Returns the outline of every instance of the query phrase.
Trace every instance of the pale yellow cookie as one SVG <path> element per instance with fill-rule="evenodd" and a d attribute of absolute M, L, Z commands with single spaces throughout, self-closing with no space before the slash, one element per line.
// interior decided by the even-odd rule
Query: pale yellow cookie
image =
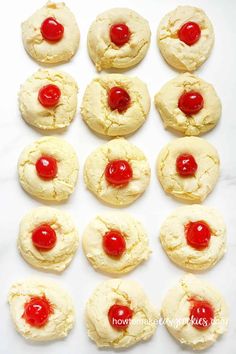
<path fill-rule="evenodd" d="M 30 211 L 29 213 L 25 215 L 21 221 L 19 230 L 18 241 L 18 248 L 23 258 L 32 266 L 43 270 L 47 270 L 61 272 L 67 267 L 72 260 L 78 247 L 78 233 L 71 217 L 68 213 L 60 210 L 48 207 L 40 207 Z M 51 227 L 56 234 L 56 242 L 54 247 L 49 250 L 43 250 L 34 246 L 32 239 L 33 232 L 42 225 L 47 225 Z"/>
<path fill-rule="evenodd" d="M 167 293 L 162 306 L 162 315 L 168 330 L 180 343 L 188 346 L 195 350 L 203 350 L 214 344 L 218 337 L 224 333 L 227 329 L 228 321 L 228 310 L 225 301 L 221 295 L 216 289 L 206 282 L 199 279 L 191 274 L 187 274 L 181 278 L 178 284 Z M 192 304 L 191 300 L 204 301 L 210 304 L 213 308 L 214 314 L 214 318 L 210 327 L 199 330 L 192 325 L 197 322 L 196 318 L 190 321 L 190 315 Z"/>
<path fill-rule="evenodd" d="M 19 106 L 22 116 L 26 122 L 35 127 L 46 130 L 50 130 L 67 127 L 70 124 L 76 113 L 78 87 L 74 79 L 68 74 L 64 72 L 45 69 L 40 69 L 34 74 L 26 80 L 26 81 L 21 87 L 19 95 Z M 47 85 L 55 85 L 60 89 L 61 95 L 58 103 L 52 107 L 46 107 L 41 104 L 38 98 L 39 94 L 39 91 Z"/>
<path fill-rule="evenodd" d="M 19 158 L 18 167 L 19 180 L 25 191 L 33 196 L 44 200 L 59 201 L 67 199 L 73 192 L 76 184 L 79 166 L 76 154 L 72 146 L 63 139 L 57 137 L 47 136 L 49 137 L 44 137 L 37 140 L 33 143 L 25 148 Z M 43 156 L 51 157 L 57 161 L 57 173 L 55 178 L 47 180 L 39 176 L 36 169 L 36 162 Z"/>
<path fill-rule="evenodd" d="M 49 1 L 43 7 L 38 10 L 22 24 L 22 37 L 24 46 L 29 55 L 38 62 L 51 64 L 55 64 L 68 61 L 73 57 L 79 47 L 80 35 L 78 26 L 75 17 L 69 9 L 64 3 L 55 3 Z M 62 39 L 56 42 L 52 42 L 44 39 L 41 32 L 41 26 L 44 20 L 51 17 L 55 19 L 64 27 L 64 33 Z"/>
<path fill-rule="evenodd" d="M 157 172 L 159 180 L 165 192 L 181 200 L 186 200 L 194 202 L 202 202 L 213 189 L 219 177 L 219 167 L 220 163 L 218 153 L 214 147 L 204 139 L 196 137 L 185 137 L 183 138 L 175 139 L 164 147 L 159 154 L 157 162 Z M 197 164 L 197 170 L 193 176 L 182 176 L 177 173 L 176 164 L 177 158 L 183 154 L 191 154 Z"/>
<path fill-rule="evenodd" d="M 8 300 L 10 307 L 11 316 L 17 331 L 28 340 L 35 341 L 49 341 L 66 337 L 74 324 L 75 318 L 74 307 L 71 299 L 68 293 L 63 288 L 53 281 L 48 279 L 32 279 L 34 278 L 16 282 L 12 286 L 9 293 Z M 32 326 L 32 325 L 28 323 L 24 317 L 25 306 L 31 299 L 36 297 L 43 298 L 47 300 L 50 305 L 51 312 L 46 323 L 41 327 Z"/>
<path fill-rule="evenodd" d="M 154 334 L 157 326 L 157 322 L 159 318 L 159 313 L 150 303 L 145 293 L 138 283 L 130 280 L 111 279 L 104 282 L 97 287 L 88 301 L 86 308 L 86 320 L 88 336 L 100 347 L 127 348 L 139 342 L 147 340 Z M 133 311 L 133 315 L 128 327 L 126 330 L 118 330 L 112 327 L 108 318 L 108 314 L 110 307 L 117 304 L 129 307 Z"/>
<path fill-rule="evenodd" d="M 127 8 L 115 8 L 108 10 L 97 16 L 96 20 L 92 24 L 89 30 L 87 41 L 89 54 L 95 65 L 98 71 L 112 68 L 125 69 L 133 66 L 140 62 L 144 57 L 149 47 L 151 34 L 148 22 L 136 12 Z M 123 24 L 127 25 L 131 34 L 129 41 L 125 44 L 121 46 L 118 46 L 111 41 L 110 36 L 110 27 L 115 24 Z"/>
<path fill-rule="evenodd" d="M 169 216 L 166 219 L 162 225 L 160 231 L 160 240 L 163 248 L 171 260 L 178 265 L 188 270 L 202 271 L 212 267 L 222 258 L 226 250 L 226 227 L 223 219 L 219 212 L 215 209 L 199 205 L 192 205 L 190 206 L 184 206 L 177 209 Z M 186 233 L 190 225 L 198 221 L 202 221 L 207 224 L 211 231 L 211 235 L 209 245 L 201 249 L 197 249 L 187 242 L 187 235 Z"/>
<path fill-rule="evenodd" d="M 134 269 L 142 262 L 148 258 L 151 252 L 148 245 L 148 239 L 145 231 L 140 223 L 129 214 L 122 212 L 108 212 L 98 215 L 91 221 L 84 231 L 83 240 L 83 246 L 84 252 L 89 261 L 95 269 L 112 274 L 124 274 Z M 118 231 L 123 237 L 125 241 L 125 252 L 119 257 L 113 257 L 106 253 L 103 246 L 103 239 L 106 234 L 113 230 Z"/>
<path fill-rule="evenodd" d="M 107 136 L 122 136 L 130 134 L 136 131 L 145 121 L 150 109 L 150 98 L 146 84 L 137 78 L 118 74 L 110 74 L 108 75 L 103 75 L 96 78 L 87 86 L 83 99 L 81 109 L 81 113 L 85 122 L 87 123 L 89 127 L 97 133 Z M 128 108 L 124 111 L 120 112 L 116 109 L 114 110 L 110 108 L 108 101 L 109 90 L 115 87 L 119 87 L 125 90 L 130 97 L 131 102 Z"/>
<path fill-rule="evenodd" d="M 86 161 L 84 167 L 84 180 L 87 188 L 103 201 L 111 205 L 118 206 L 123 206 L 128 205 L 135 201 L 139 197 L 141 196 L 148 186 L 150 178 L 150 168 L 147 159 L 141 150 L 123 138 L 117 138 L 99 147 L 93 152 L 89 156 Z M 105 176 L 105 171 L 108 163 L 118 160 L 125 160 L 131 167 L 133 176 L 127 184 L 118 186 L 108 182 Z"/>
<path fill-rule="evenodd" d="M 178 6 L 176 9 L 170 12 L 162 19 L 158 29 L 158 44 L 162 55 L 169 65 L 180 71 L 194 71 L 204 63 L 209 56 L 214 43 L 214 33 L 212 25 L 209 19 L 206 15 L 204 11 L 198 8 L 190 6 Z M 192 45 L 189 45 L 179 39 L 178 32 L 183 25 L 188 22 L 194 22 L 198 24 L 201 30 L 201 34 L 199 40 Z"/>
<path fill-rule="evenodd" d="M 184 73 L 166 83 L 155 96 L 155 103 L 156 107 L 159 112 L 165 127 L 173 129 L 187 135 L 199 135 L 212 129 L 217 123 L 221 114 L 221 103 L 213 86 L 196 76 L 190 73 Z M 188 92 L 196 92 L 202 95 L 204 103 L 203 102 L 203 107 L 198 113 L 190 115 L 185 114 L 178 106 L 178 103 L 180 96 Z"/>

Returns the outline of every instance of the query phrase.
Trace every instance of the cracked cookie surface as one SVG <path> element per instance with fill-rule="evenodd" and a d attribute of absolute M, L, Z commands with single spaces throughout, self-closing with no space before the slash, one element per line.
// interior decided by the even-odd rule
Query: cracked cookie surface
<path fill-rule="evenodd" d="M 30 278 L 26 280 L 16 282 L 12 285 L 8 296 L 8 300 L 10 307 L 11 316 L 17 331 L 25 338 L 32 341 L 49 341 L 66 337 L 73 326 L 75 320 L 74 307 L 71 299 L 68 293 L 56 283 L 50 280 Z M 52 306 L 53 312 L 49 317 L 48 321 L 42 328 L 34 327 L 27 323 L 22 316 L 24 312 L 24 305 L 33 297 L 43 297 L 44 295 Z"/>
<path fill-rule="evenodd" d="M 89 30 L 87 42 L 88 42 L 88 50 L 91 58 L 95 64 L 98 71 L 113 68 L 123 69 L 131 67 L 140 62 L 144 57 L 149 47 L 151 34 L 148 22 L 135 11 L 125 8 L 114 8 L 103 12 L 105 13 L 100 14 L 92 24 Z M 120 47 L 114 44 L 110 39 L 109 30 L 110 32 L 110 26 L 118 23 L 124 23 L 128 26 L 131 33 L 130 39 L 127 43 Z"/>
<path fill-rule="evenodd" d="M 107 212 L 98 215 L 91 221 L 84 231 L 83 240 L 83 246 L 84 252 L 89 261 L 95 269 L 112 274 L 124 274 L 134 269 L 142 262 L 148 258 L 151 252 L 148 245 L 148 239 L 145 231 L 140 222 L 138 221 L 128 213 L 120 212 Z M 102 241 L 105 234 L 112 230 L 118 230 L 124 238 L 126 243 L 126 249 L 120 258 L 115 258 L 107 255 L 102 246 Z"/>
<path fill-rule="evenodd" d="M 114 74 L 100 76 L 94 79 L 87 87 L 84 95 L 81 109 L 81 113 L 85 122 L 86 122 L 91 129 L 100 134 L 107 136 L 122 136 L 130 134 L 136 131 L 145 121 L 150 109 L 150 99 L 147 87 L 142 81 L 135 77 L 131 77 L 124 75 Z M 131 103 L 126 111 L 119 113 L 117 109 L 113 110 L 109 107 L 108 100 L 108 92 L 113 87 L 120 87 L 127 91 L 131 99 Z"/>
<path fill-rule="evenodd" d="M 57 137 L 48 136 L 39 139 L 24 149 L 19 158 L 18 167 L 19 180 L 24 190 L 33 196 L 43 200 L 60 201 L 67 199 L 73 193 L 77 180 L 79 167 L 77 157 L 74 149 L 68 142 L 63 139 Z M 50 156 L 56 159 L 58 168 L 57 174 L 55 178 L 51 180 L 46 180 L 39 177 L 36 170 L 35 165 L 37 161 L 42 155 Z"/>
<path fill-rule="evenodd" d="M 185 269 L 198 271 L 205 270 L 214 266 L 224 255 L 226 248 L 226 229 L 224 221 L 221 215 L 216 209 L 199 205 L 193 205 L 189 206 L 184 206 L 177 209 L 170 215 L 166 219 L 162 225 L 160 231 L 160 240 L 163 248 L 172 261 L 181 267 Z M 210 228 L 211 232 L 210 242 L 208 247 L 199 250 L 189 245 L 186 239 L 186 227 L 190 222 L 205 221 Z"/>
<path fill-rule="evenodd" d="M 214 43 L 214 33 L 212 25 L 209 19 L 206 15 L 204 11 L 198 8 L 189 6 L 178 6 L 177 8 L 169 13 L 162 19 L 158 29 L 158 44 L 162 55 L 169 65 L 180 71 L 194 71 L 204 63 L 209 56 Z M 201 35 L 199 40 L 194 44 L 190 46 L 186 44 L 178 38 L 178 30 L 188 21 L 197 23 L 201 29 Z"/>
<path fill-rule="evenodd" d="M 19 106 L 22 116 L 26 122 L 35 127 L 41 129 L 49 130 L 67 127 L 70 124 L 76 113 L 78 88 L 76 82 L 71 76 L 64 72 L 44 69 L 40 69 L 34 74 L 26 80 L 26 81 L 21 87 L 19 95 Z M 39 90 L 43 87 L 50 84 L 55 85 L 61 90 L 61 96 L 58 104 L 54 107 L 45 107 L 39 102 L 38 97 Z"/>
<path fill-rule="evenodd" d="M 46 5 L 39 9 L 22 24 L 22 37 L 24 46 L 29 55 L 38 62 L 50 64 L 54 64 L 69 61 L 76 52 L 79 46 L 80 36 L 78 25 L 74 16 L 67 6 L 63 3 L 55 3 L 48 1 Z M 53 17 L 64 26 L 64 33 L 61 40 L 53 43 L 45 40 L 41 33 L 41 25 L 45 19 L 50 17 Z"/>
<path fill-rule="evenodd" d="M 85 163 L 84 168 L 84 180 L 88 189 L 95 194 L 98 198 L 107 203 L 116 206 L 124 206 L 132 203 L 145 191 L 149 183 L 150 177 L 150 168 L 147 159 L 141 150 L 123 138 L 118 138 L 112 140 L 109 142 L 98 147 L 95 151 L 90 154 Z M 123 186 L 115 186 L 107 182 L 104 174 L 107 164 L 112 161 L 121 159 L 119 160 L 125 160 L 131 165 L 133 172 L 132 180 L 127 184 Z"/>
<path fill-rule="evenodd" d="M 100 347 L 127 348 L 141 341 L 148 340 L 155 332 L 159 315 L 158 311 L 152 306 L 142 288 L 136 282 L 129 280 L 111 279 L 104 282 L 97 287 L 88 301 L 86 308 L 86 323 L 89 337 Z M 118 304 L 130 307 L 133 311 L 133 316 L 131 322 L 125 331 L 118 331 L 111 326 L 108 319 L 108 312 L 110 307 L 115 304 Z"/>
<path fill-rule="evenodd" d="M 187 274 L 181 278 L 178 284 L 168 292 L 163 302 L 162 309 L 162 314 L 168 330 L 180 343 L 189 346 L 195 350 L 202 350 L 207 348 L 214 344 L 218 337 L 224 333 L 227 329 L 228 319 L 228 310 L 225 301 L 220 293 L 208 283 L 199 279 L 191 274 Z M 214 309 L 214 320 L 212 324 L 209 328 L 203 330 L 199 330 L 192 326 L 191 322 L 189 322 L 189 316 L 191 303 L 189 299 L 193 299 L 210 302 Z"/>
<path fill-rule="evenodd" d="M 214 147 L 204 139 L 196 137 L 185 137 L 183 138 L 175 139 L 163 148 L 158 156 L 157 165 L 157 172 L 159 180 L 165 192 L 181 200 L 185 200 L 195 202 L 202 202 L 213 189 L 219 177 L 219 167 L 220 163 L 218 153 Z M 183 177 L 178 174 L 176 170 L 176 159 L 182 154 L 191 154 L 195 159 L 198 166 L 195 176 Z"/>
<path fill-rule="evenodd" d="M 199 135 L 212 129 L 217 123 L 221 114 L 221 103 L 213 86 L 195 75 L 188 73 L 184 73 L 166 83 L 155 96 L 155 105 L 161 116 L 165 127 L 170 128 L 185 134 L 186 135 Z M 187 115 L 178 108 L 178 100 L 182 94 L 191 91 L 197 92 L 201 94 L 204 100 L 204 106 L 197 114 Z"/>
<path fill-rule="evenodd" d="M 25 215 L 21 221 L 19 230 L 18 241 L 18 248 L 23 258 L 30 264 L 35 267 L 40 269 L 61 272 L 67 267 L 72 260 L 78 247 L 78 233 L 74 223 L 70 215 L 63 211 L 47 207 L 40 207 L 30 211 L 27 215 Z M 32 241 L 32 234 L 35 229 L 41 225 L 45 225 L 45 224 L 50 226 L 56 233 L 56 244 L 52 249 L 45 251 L 41 251 L 35 247 Z"/>

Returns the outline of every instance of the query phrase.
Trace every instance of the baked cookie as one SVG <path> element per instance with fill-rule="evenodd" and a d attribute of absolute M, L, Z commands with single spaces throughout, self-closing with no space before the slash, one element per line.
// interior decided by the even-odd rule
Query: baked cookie
<path fill-rule="evenodd" d="M 84 167 L 84 180 L 88 189 L 95 194 L 98 198 L 107 203 L 114 206 L 125 206 L 132 203 L 139 197 L 140 197 L 147 187 L 150 179 L 150 168 L 147 159 L 141 150 L 123 138 L 118 138 L 112 140 L 105 144 L 99 147 L 93 152 L 89 156 L 86 161 Z"/>
<path fill-rule="evenodd" d="M 159 180 L 165 192 L 170 194 L 180 200 L 186 200 L 194 202 L 202 202 L 213 189 L 219 177 L 219 165 L 220 163 L 218 154 L 215 148 L 205 140 L 197 137 L 183 137 L 175 140 L 171 142 L 162 149 L 158 157 L 157 164 L 157 172 Z"/>
<path fill-rule="evenodd" d="M 205 270 L 215 265 L 223 256 L 226 250 L 226 229 L 224 221 L 222 217 L 217 210 L 205 206 L 197 205 L 191 205 L 178 208 L 165 220 L 161 227 L 160 234 L 160 240 L 163 248 L 171 260 L 178 265 L 186 269 L 200 271 Z"/>
<path fill-rule="evenodd" d="M 161 116 L 165 127 L 170 128 L 185 134 L 186 135 L 199 135 L 212 129 L 217 123 L 221 114 L 221 103 L 213 86 L 196 76 L 190 73 L 184 73 L 166 83 L 156 95 L 155 98 L 155 105 Z"/>
<path fill-rule="evenodd" d="M 136 12 L 127 8 L 114 8 L 100 14 L 92 24 L 89 30 L 87 39 L 89 55 L 95 64 L 98 71 L 112 68 L 125 69 L 133 66 L 140 62 L 144 57 L 149 47 L 151 34 L 148 22 Z"/>
<path fill-rule="evenodd" d="M 162 314 L 168 331 L 182 344 L 189 346 L 195 350 L 202 350 L 207 348 L 214 344 L 218 337 L 227 330 L 228 318 L 228 312 L 226 304 L 220 293 L 208 283 L 199 279 L 191 274 L 186 274 L 179 282 L 177 285 L 168 292 L 164 300 L 162 308 Z"/>
<path fill-rule="evenodd" d="M 24 216 L 20 224 L 18 240 L 18 248 L 21 254 L 26 261 L 33 266 L 40 269 L 61 272 L 67 267 L 72 260 L 78 247 L 78 233 L 74 223 L 70 215 L 63 211 L 48 207 L 40 207 L 30 211 L 27 215 Z"/>
<path fill-rule="evenodd" d="M 8 298 L 11 315 L 17 331 L 25 338 L 32 341 L 49 341 L 66 337 L 73 326 L 75 320 L 74 307 L 71 299 L 67 292 L 56 283 L 51 280 L 27 279 L 27 280 L 15 282 L 12 286 Z"/>
<path fill-rule="evenodd" d="M 71 59 L 76 52 L 79 46 L 80 36 L 78 25 L 74 16 L 67 6 L 63 3 L 56 3 L 48 1 L 43 7 L 38 10 L 22 24 L 22 37 L 24 46 L 29 55 L 38 62 L 51 64 L 55 64 L 68 61 Z"/>
<path fill-rule="evenodd" d="M 88 336 L 100 347 L 127 348 L 141 341 L 149 339 L 155 332 L 159 315 L 158 311 L 151 305 L 146 295 L 140 286 L 136 282 L 129 280 L 111 279 L 104 282 L 97 287 L 88 301 L 86 308 L 86 319 Z"/>
<path fill-rule="evenodd" d="M 60 201 L 66 199 L 73 193 L 77 179 L 79 166 L 76 154 L 72 146 L 63 139 L 57 137 L 47 136 L 39 139 L 25 148 L 19 158 L 18 167 L 19 180 L 24 190 L 33 196 L 43 200 Z"/>
<path fill-rule="evenodd" d="M 81 109 L 81 113 L 85 122 L 86 122 L 91 129 L 100 134 L 107 136 L 122 136 L 130 134 L 136 131 L 145 121 L 150 109 L 150 98 L 147 87 L 142 81 L 135 77 L 129 77 L 124 75 L 114 74 L 104 75 L 95 78 L 88 86 L 84 95 Z"/>
<path fill-rule="evenodd" d="M 78 88 L 74 79 L 69 75 L 63 72 L 44 69 L 40 69 L 28 79 L 26 81 L 21 87 L 19 95 L 19 106 L 22 116 L 27 123 L 37 128 L 49 130 L 67 127 L 70 124 L 76 113 Z"/>
<path fill-rule="evenodd" d="M 158 44 L 162 55 L 169 65 L 180 71 L 194 71 L 204 63 L 209 56 L 214 43 L 214 33 L 212 25 L 209 19 L 206 15 L 204 11 L 198 8 L 189 6 L 179 6 L 174 10 L 167 14 L 162 20 L 158 29 Z"/>
<path fill-rule="evenodd" d="M 84 252 L 89 261 L 95 269 L 112 274 L 124 274 L 134 269 L 142 262 L 148 258 L 151 252 L 148 245 L 148 239 L 146 233 L 141 224 L 137 220 L 127 213 L 121 212 L 106 212 L 95 217 L 89 224 L 85 230 L 83 237 L 83 246 Z"/>

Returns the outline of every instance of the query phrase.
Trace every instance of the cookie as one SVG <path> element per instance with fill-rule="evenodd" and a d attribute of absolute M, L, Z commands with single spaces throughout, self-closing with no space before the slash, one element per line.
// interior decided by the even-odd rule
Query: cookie
<path fill-rule="evenodd" d="M 160 240 L 163 248 L 169 257 L 175 264 L 188 270 L 200 271 L 208 269 L 214 266 L 223 256 L 226 250 L 226 227 L 223 219 L 219 212 L 213 208 L 199 205 L 191 205 L 178 208 L 165 220 L 160 229 Z"/>
<path fill-rule="evenodd" d="M 206 15 L 204 11 L 198 8 L 189 6 L 178 6 L 177 8 L 169 13 L 162 19 L 158 29 L 158 44 L 162 55 L 169 65 L 180 71 L 194 71 L 202 65 L 208 59 L 214 43 L 214 33 L 212 25 L 209 19 Z"/>
<path fill-rule="evenodd" d="M 77 179 L 79 166 L 76 154 L 72 146 L 64 140 L 57 137 L 48 136 L 39 139 L 24 149 L 19 158 L 18 167 L 19 180 L 24 190 L 31 195 L 40 199 L 54 201 L 61 201 L 67 199 L 73 193 Z"/>
<path fill-rule="evenodd" d="M 180 280 L 178 284 L 167 293 L 162 306 L 162 314 L 165 323 L 168 330 L 180 343 L 188 346 L 195 350 L 203 350 L 214 344 L 218 337 L 224 333 L 227 329 L 228 319 L 228 310 L 225 301 L 219 292 L 208 283 L 199 279 L 191 274 L 187 274 Z"/>
<path fill-rule="evenodd" d="M 83 237 L 83 247 L 85 255 L 94 268 L 101 271 L 112 274 L 124 274 L 134 269 L 142 262 L 148 258 L 151 252 L 148 245 L 148 239 L 146 233 L 141 224 L 137 220 L 127 213 L 121 212 L 107 212 L 98 215 L 91 221 L 85 230 Z"/>
<path fill-rule="evenodd" d="M 202 202 L 213 189 L 219 177 L 219 167 L 220 163 L 218 153 L 214 147 L 204 139 L 196 137 L 183 137 L 175 140 L 171 142 L 162 149 L 158 157 L 157 164 L 157 172 L 159 180 L 165 192 L 181 200 L 187 200 L 193 202 Z"/>
<path fill-rule="evenodd" d="M 89 156 L 86 161 L 84 167 L 84 180 L 87 188 L 101 200 L 113 206 L 125 206 L 130 204 L 142 195 L 149 183 L 150 177 L 150 168 L 147 159 L 141 150 L 123 138 L 118 138 L 112 140 L 105 144 L 99 147 L 93 152 Z"/>
<path fill-rule="evenodd" d="M 76 113 L 78 88 L 74 79 L 69 75 L 63 72 L 44 69 L 40 69 L 34 74 L 26 80 L 26 81 L 21 87 L 19 95 L 19 106 L 22 116 L 27 123 L 39 129 L 50 130 L 64 128 L 70 124 Z"/>
<path fill-rule="evenodd" d="M 86 308 L 86 322 L 89 337 L 100 347 L 127 348 L 141 341 L 148 340 L 155 332 L 159 315 L 158 311 L 152 306 L 142 288 L 136 282 L 129 280 L 111 279 L 104 282 L 97 287 L 88 301 Z"/>
<path fill-rule="evenodd" d="M 78 233 L 74 223 L 70 215 L 63 211 L 48 207 L 40 207 L 30 211 L 28 214 L 23 217 L 20 224 L 18 240 L 18 248 L 22 256 L 29 264 L 38 269 L 62 272 L 69 264 L 72 260 L 78 247 Z"/>
<path fill-rule="evenodd" d="M 151 34 L 148 22 L 135 11 L 125 8 L 114 8 L 104 12 L 98 16 L 89 29 L 87 41 L 89 54 L 98 71 L 114 68 L 123 69 L 129 68 L 139 63 L 144 57 L 149 47 Z"/>
<path fill-rule="evenodd" d="M 25 339 L 33 341 L 49 341 L 66 337 L 73 326 L 75 320 L 74 307 L 71 299 L 67 292 L 56 283 L 51 280 L 33 279 L 34 278 L 14 283 L 11 288 L 9 293 L 8 300 L 10 307 L 11 316 L 17 330 Z"/>
<path fill-rule="evenodd" d="M 196 76 L 190 73 L 184 73 L 166 83 L 156 95 L 155 98 L 155 103 L 156 107 L 159 112 L 165 127 L 169 128 L 187 135 L 192 135 L 196 136 L 211 130 L 217 123 L 221 114 L 221 103 L 213 86 Z"/>
<path fill-rule="evenodd" d="M 101 75 L 94 79 L 87 87 L 84 95 L 81 109 L 81 113 L 84 120 L 94 132 L 107 136 L 122 136 L 130 134 L 136 131 L 145 121 L 150 109 L 150 98 L 147 87 L 142 81 L 135 77 L 130 77 L 118 74 Z"/>
<path fill-rule="evenodd" d="M 74 55 L 79 47 L 80 35 L 78 26 L 74 16 L 67 6 L 63 3 L 56 3 L 48 1 L 43 7 L 38 10 L 22 24 L 22 37 L 24 46 L 29 55 L 34 59 L 40 63 L 55 64 L 69 61 Z"/>

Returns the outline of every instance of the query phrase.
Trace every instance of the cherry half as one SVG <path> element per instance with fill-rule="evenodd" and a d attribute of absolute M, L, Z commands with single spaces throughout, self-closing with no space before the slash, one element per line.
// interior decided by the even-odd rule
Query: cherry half
<path fill-rule="evenodd" d="M 133 171 L 131 165 L 125 160 L 115 160 L 108 163 L 105 169 L 105 177 L 108 183 L 115 185 L 124 185 L 128 183 L 132 180 L 133 175 Z"/>
<path fill-rule="evenodd" d="M 204 330 L 208 329 L 211 325 L 214 319 L 214 310 L 212 306 L 209 302 L 205 301 L 196 300 L 192 299 L 193 300 L 190 300 L 192 307 L 191 305 L 190 314 L 190 321 L 193 327 L 194 327 L 199 330 Z"/>
<path fill-rule="evenodd" d="M 189 46 L 191 46 L 197 42 L 200 38 L 201 34 L 201 29 L 199 25 L 195 22 L 191 22 L 191 21 L 186 23 L 179 29 L 178 34 L 178 38 L 183 42 Z"/>
<path fill-rule="evenodd" d="M 112 87 L 109 92 L 108 95 L 108 104 L 112 110 L 118 110 L 119 113 L 121 113 L 127 110 L 127 109 L 130 105 L 131 100 L 129 95 L 127 91 L 120 87 Z"/>
<path fill-rule="evenodd" d="M 108 313 L 108 318 L 111 326 L 114 328 L 118 330 L 123 330 L 127 329 L 129 325 L 133 315 L 133 311 L 127 306 L 115 304 L 111 306 Z"/>
<path fill-rule="evenodd" d="M 202 221 L 197 221 L 195 222 L 191 222 L 185 226 L 185 231 L 187 243 L 192 247 L 199 250 L 203 249 L 209 246 L 209 244 L 211 237 L 211 230 L 209 226 L 206 222 Z"/>
<path fill-rule="evenodd" d="M 125 252 L 126 248 L 126 242 L 124 237 L 120 231 L 118 230 L 111 230 L 107 232 L 106 232 L 104 236 L 103 237 L 103 248 L 106 254 L 113 257 L 121 257 L 124 252 Z"/>
<path fill-rule="evenodd" d="M 197 170 L 198 166 L 194 158 L 194 157 L 190 154 L 185 153 L 187 154 L 182 154 L 177 157 L 176 162 L 176 170 L 178 174 L 182 177 L 187 177 L 195 175 L 195 174 Z"/>
<path fill-rule="evenodd" d="M 29 301 L 25 303 L 24 308 L 24 312 L 22 316 L 22 318 L 24 318 L 27 323 L 34 327 L 38 327 L 39 328 L 43 326 L 48 322 L 49 316 L 53 313 L 53 309 L 50 303 L 46 297 L 45 296 L 39 297 L 34 296 L 36 297 L 32 297 Z"/>
<path fill-rule="evenodd" d="M 32 242 L 33 244 L 38 250 L 43 251 L 47 251 L 53 249 L 57 241 L 57 238 L 56 233 L 53 228 L 49 225 L 48 224 L 44 224 L 35 228 L 32 233 Z"/>
<path fill-rule="evenodd" d="M 49 180 L 53 179 L 56 177 L 58 169 L 57 166 L 57 160 L 52 157 L 48 156 L 42 156 L 37 160 L 36 165 L 35 165 L 38 176 L 44 179 Z"/>
<path fill-rule="evenodd" d="M 178 107 L 181 111 L 187 115 L 191 115 L 196 114 L 202 109 L 204 104 L 204 100 L 201 94 L 197 92 L 193 91 L 189 92 L 187 92 L 182 94 L 179 99 L 178 103 Z"/>
<path fill-rule="evenodd" d="M 38 95 L 38 99 L 42 106 L 46 107 L 53 107 L 57 105 L 60 99 L 61 95 L 61 91 L 58 86 L 51 84 L 44 86 L 39 90 Z"/>
<path fill-rule="evenodd" d="M 63 36 L 64 32 L 64 26 L 60 23 L 54 18 L 52 17 L 48 17 L 42 22 L 41 27 L 41 33 L 44 39 L 48 41 L 55 42 L 57 42 L 61 40 Z"/>
<path fill-rule="evenodd" d="M 126 24 L 122 23 L 117 23 L 119 24 L 115 24 L 110 27 L 110 40 L 116 45 L 120 47 L 127 43 L 129 41 L 131 34 L 131 33 L 128 26 Z"/>

